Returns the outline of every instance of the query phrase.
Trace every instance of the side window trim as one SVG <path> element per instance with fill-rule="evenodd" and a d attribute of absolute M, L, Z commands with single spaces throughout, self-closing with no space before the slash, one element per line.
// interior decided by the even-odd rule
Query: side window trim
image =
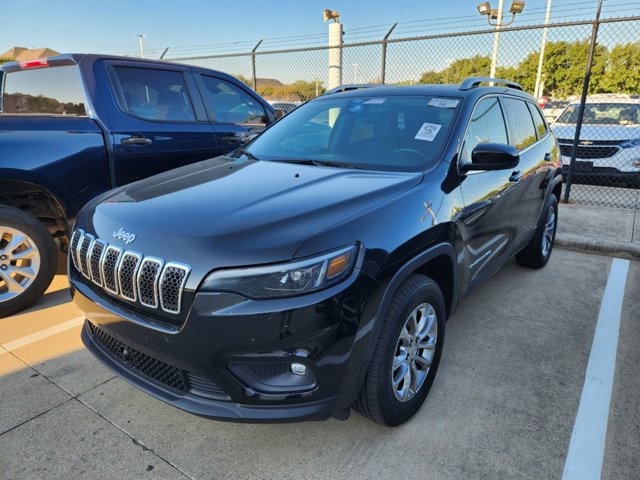
<path fill-rule="evenodd" d="M 188 70 L 176 68 L 169 68 L 159 65 L 153 65 L 149 67 L 125 62 L 111 61 L 105 64 L 107 75 L 112 93 L 114 97 L 117 109 L 123 114 L 140 121 L 163 124 L 168 123 L 177 123 L 184 124 L 203 123 L 198 118 L 193 98 L 193 93 L 189 87 L 187 79 L 185 74 L 189 74 Z M 138 69 L 167 71 L 181 74 L 185 87 L 186 91 L 195 120 L 170 120 L 152 119 L 139 116 L 132 113 L 125 108 L 124 93 L 118 76 L 116 71 L 116 67 L 133 68 Z"/>
<path fill-rule="evenodd" d="M 260 100 L 247 88 L 242 87 L 222 76 L 207 72 L 194 72 L 195 79 L 206 111 L 209 122 L 213 124 L 225 124 L 247 126 L 265 126 L 270 124 L 273 120 L 268 110 Z M 216 120 L 215 113 L 207 100 L 208 93 L 204 77 L 208 77 L 227 83 L 241 91 L 246 95 L 252 98 L 254 102 L 256 102 L 264 112 L 265 123 L 245 123 L 223 122 Z"/>
<path fill-rule="evenodd" d="M 501 101 L 501 96 L 497 94 L 489 94 L 481 97 L 474 104 L 467 122 L 457 154 L 458 162 L 458 168 L 467 163 L 462 157 L 464 149 L 466 137 L 473 119 L 473 115 L 481 102 L 488 99 L 497 97 L 504 128 L 508 143 L 510 141 L 509 132 L 504 112 L 504 107 Z"/>

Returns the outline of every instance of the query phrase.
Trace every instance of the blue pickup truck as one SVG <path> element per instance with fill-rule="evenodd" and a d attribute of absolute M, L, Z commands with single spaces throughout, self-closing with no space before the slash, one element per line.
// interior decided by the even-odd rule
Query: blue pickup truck
<path fill-rule="evenodd" d="M 275 120 L 278 113 L 263 99 L 241 82 L 224 73 L 180 64 L 134 58 L 83 54 L 66 54 L 32 61 L 4 63 L 0 72 L 1 101 L 0 106 L 0 318 L 26 308 L 39 298 L 49 285 L 57 268 L 58 253 L 68 250 L 70 228 L 79 209 L 89 200 L 115 187 L 174 168 L 224 154 L 239 147 Z"/>

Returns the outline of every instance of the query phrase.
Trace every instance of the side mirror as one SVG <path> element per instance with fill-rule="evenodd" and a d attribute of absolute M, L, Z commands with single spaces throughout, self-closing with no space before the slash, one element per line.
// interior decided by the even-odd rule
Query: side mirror
<path fill-rule="evenodd" d="M 274 113 L 274 117 L 276 120 L 282 118 L 284 115 L 285 117 L 285 111 L 281 109 L 275 109 Z"/>
<path fill-rule="evenodd" d="M 471 162 L 462 166 L 462 171 L 491 170 L 499 170 L 515 168 L 519 162 L 519 151 L 513 146 L 504 144 L 492 143 L 479 143 L 473 150 L 471 156 Z"/>

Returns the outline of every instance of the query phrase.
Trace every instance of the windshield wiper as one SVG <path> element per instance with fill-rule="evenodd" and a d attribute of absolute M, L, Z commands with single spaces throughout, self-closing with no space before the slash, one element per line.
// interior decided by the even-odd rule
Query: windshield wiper
<path fill-rule="evenodd" d="M 324 160 L 311 159 L 303 158 L 289 158 L 287 159 L 278 159 L 272 161 L 287 163 L 292 163 L 305 165 L 324 166 L 334 167 L 339 168 L 344 168 L 355 169 L 359 168 L 350 163 L 344 162 Z"/>
<path fill-rule="evenodd" d="M 249 151 L 243 148 L 240 148 L 235 151 L 237 152 L 244 155 L 250 159 L 255 161 L 259 161 L 260 159 L 252 153 Z"/>

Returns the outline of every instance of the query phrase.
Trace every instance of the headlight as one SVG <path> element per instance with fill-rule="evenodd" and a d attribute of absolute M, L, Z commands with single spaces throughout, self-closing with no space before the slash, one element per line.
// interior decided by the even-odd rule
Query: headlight
<path fill-rule="evenodd" d="M 620 143 L 620 147 L 625 148 L 631 148 L 640 147 L 640 138 L 634 138 Z"/>
<path fill-rule="evenodd" d="M 347 278 L 353 271 L 357 258 L 358 248 L 355 244 L 345 248 L 312 258 L 289 263 L 241 269 L 220 270 L 212 273 L 205 280 L 201 290 L 206 291 L 222 291 L 233 292 L 254 299 L 263 299 L 301 295 L 327 288 Z"/>

